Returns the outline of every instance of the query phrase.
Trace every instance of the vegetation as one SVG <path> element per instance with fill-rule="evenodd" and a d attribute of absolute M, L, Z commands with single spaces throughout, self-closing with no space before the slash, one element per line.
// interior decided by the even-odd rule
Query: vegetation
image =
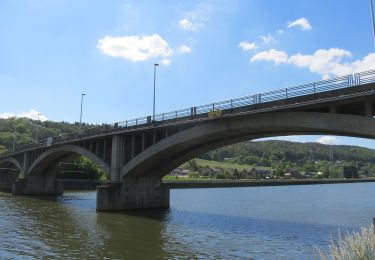
<path fill-rule="evenodd" d="M 331 259 L 338 260 L 358 260 L 356 259 L 365 260 L 371 260 L 375 259 L 375 238 L 374 229 L 372 225 L 371 227 L 367 228 L 362 228 L 361 232 L 357 232 L 349 233 L 345 236 L 339 235 L 338 240 L 331 240 L 330 247 L 330 255 L 326 255 L 321 251 L 319 249 L 320 258 L 323 260 Z"/>
<path fill-rule="evenodd" d="M 331 178 L 347 177 L 351 176 L 355 177 L 363 175 L 371 177 L 375 177 L 375 150 L 360 147 L 343 145 L 336 145 L 332 146 L 333 161 L 331 165 L 330 156 L 330 146 L 317 143 L 300 143 L 284 141 L 258 141 L 254 142 L 245 142 L 224 147 L 208 152 L 199 158 L 212 161 L 242 165 L 260 166 L 273 169 L 275 175 L 281 176 L 288 170 L 293 169 L 305 172 L 321 172 L 323 177 L 328 178 L 329 174 Z"/>
<path fill-rule="evenodd" d="M 12 118 L 8 119 L 0 119 L 0 155 L 12 149 L 14 144 L 16 146 L 35 143 L 37 133 L 39 140 L 52 136 L 79 131 L 79 123 L 72 124 L 65 122 L 60 122 L 44 121 L 44 122 L 32 120 L 27 118 Z M 59 164 L 61 174 L 58 176 L 62 178 L 99 179 L 106 179 L 107 177 L 103 171 L 91 161 L 86 158 L 82 157 L 77 160 L 69 163 Z M 82 128 L 87 128 L 94 127 L 94 125 L 83 124 Z"/>

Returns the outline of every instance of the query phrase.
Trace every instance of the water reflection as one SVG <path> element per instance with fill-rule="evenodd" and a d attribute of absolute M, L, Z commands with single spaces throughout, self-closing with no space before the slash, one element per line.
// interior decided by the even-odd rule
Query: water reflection
<path fill-rule="evenodd" d="M 203 259 L 264 258 L 273 259 L 277 257 L 292 259 L 312 259 L 316 252 L 315 246 L 327 249 L 327 242 L 331 234 L 335 234 L 339 228 L 343 231 L 361 226 L 370 222 L 375 208 L 372 199 L 375 195 L 375 184 L 347 184 L 343 185 L 328 185 L 300 187 L 178 190 L 172 191 L 171 209 L 120 213 L 95 213 L 96 196 L 95 192 L 68 192 L 63 196 L 55 198 L 38 198 L 15 196 L 0 192 L 0 258 L 11 258 L 96 259 L 165 259 L 198 258 Z"/>

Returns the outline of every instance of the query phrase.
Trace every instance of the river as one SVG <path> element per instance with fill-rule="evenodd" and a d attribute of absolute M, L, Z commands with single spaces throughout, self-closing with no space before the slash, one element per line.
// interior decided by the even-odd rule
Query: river
<path fill-rule="evenodd" d="M 252 259 L 313 259 L 317 254 L 317 247 L 327 252 L 330 236 L 336 237 L 339 229 L 343 234 L 348 230 L 357 230 L 364 225 L 370 225 L 375 214 L 375 183 L 357 183 L 355 184 L 341 184 L 296 186 L 171 190 L 171 207 L 167 210 L 157 210 L 126 213 L 95 213 L 96 193 L 92 191 L 82 191 L 68 192 L 57 198 L 36 198 L 11 195 L 7 193 L 0 193 L 0 259 L 126 259 Z"/>

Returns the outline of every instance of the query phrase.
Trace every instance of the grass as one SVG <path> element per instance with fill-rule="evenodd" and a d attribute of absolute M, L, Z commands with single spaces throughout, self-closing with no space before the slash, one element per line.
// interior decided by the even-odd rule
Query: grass
<path fill-rule="evenodd" d="M 239 171 L 241 171 L 245 169 L 250 169 L 254 167 L 254 165 L 243 164 L 239 164 L 227 162 L 220 162 L 208 160 L 200 159 L 194 159 L 200 167 L 220 168 L 228 170 L 235 169 L 236 169 Z M 188 163 L 185 163 L 181 165 L 181 168 L 186 169 L 188 168 Z M 270 167 L 268 167 L 256 166 L 257 169 L 270 169 Z"/>
<path fill-rule="evenodd" d="M 374 227 L 372 226 L 368 228 L 362 228 L 360 232 L 347 233 L 345 236 L 339 235 L 338 240 L 330 240 L 330 254 L 326 255 L 319 249 L 320 259 L 325 260 L 329 259 L 338 260 L 371 260 L 375 259 L 375 240 Z"/>

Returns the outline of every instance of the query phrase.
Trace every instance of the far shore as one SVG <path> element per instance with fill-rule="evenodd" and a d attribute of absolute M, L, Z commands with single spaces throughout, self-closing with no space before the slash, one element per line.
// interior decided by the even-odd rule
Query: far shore
<path fill-rule="evenodd" d="M 218 179 L 198 179 L 194 180 L 188 179 L 184 180 L 181 178 L 174 180 L 165 180 L 162 182 L 169 186 L 170 189 L 202 188 L 214 188 L 237 187 L 249 187 L 272 186 L 301 185 L 331 184 L 357 183 L 370 182 L 375 182 L 375 178 L 357 179 L 288 179 L 278 179 L 258 180 L 242 179 L 238 180 Z M 101 185 L 106 183 L 108 181 L 90 180 L 70 179 L 68 180 L 64 180 L 64 190 L 95 190 L 97 186 Z"/>
<path fill-rule="evenodd" d="M 331 184 L 357 183 L 370 182 L 375 182 L 375 178 L 368 178 L 364 179 L 279 179 L 257 180 L 199 180 L 173 180 L 163 181 L 172 189 L 198 188 L 211 188 L 234 187 L 248 187 L 271 186 L 301 185 Z"/>

